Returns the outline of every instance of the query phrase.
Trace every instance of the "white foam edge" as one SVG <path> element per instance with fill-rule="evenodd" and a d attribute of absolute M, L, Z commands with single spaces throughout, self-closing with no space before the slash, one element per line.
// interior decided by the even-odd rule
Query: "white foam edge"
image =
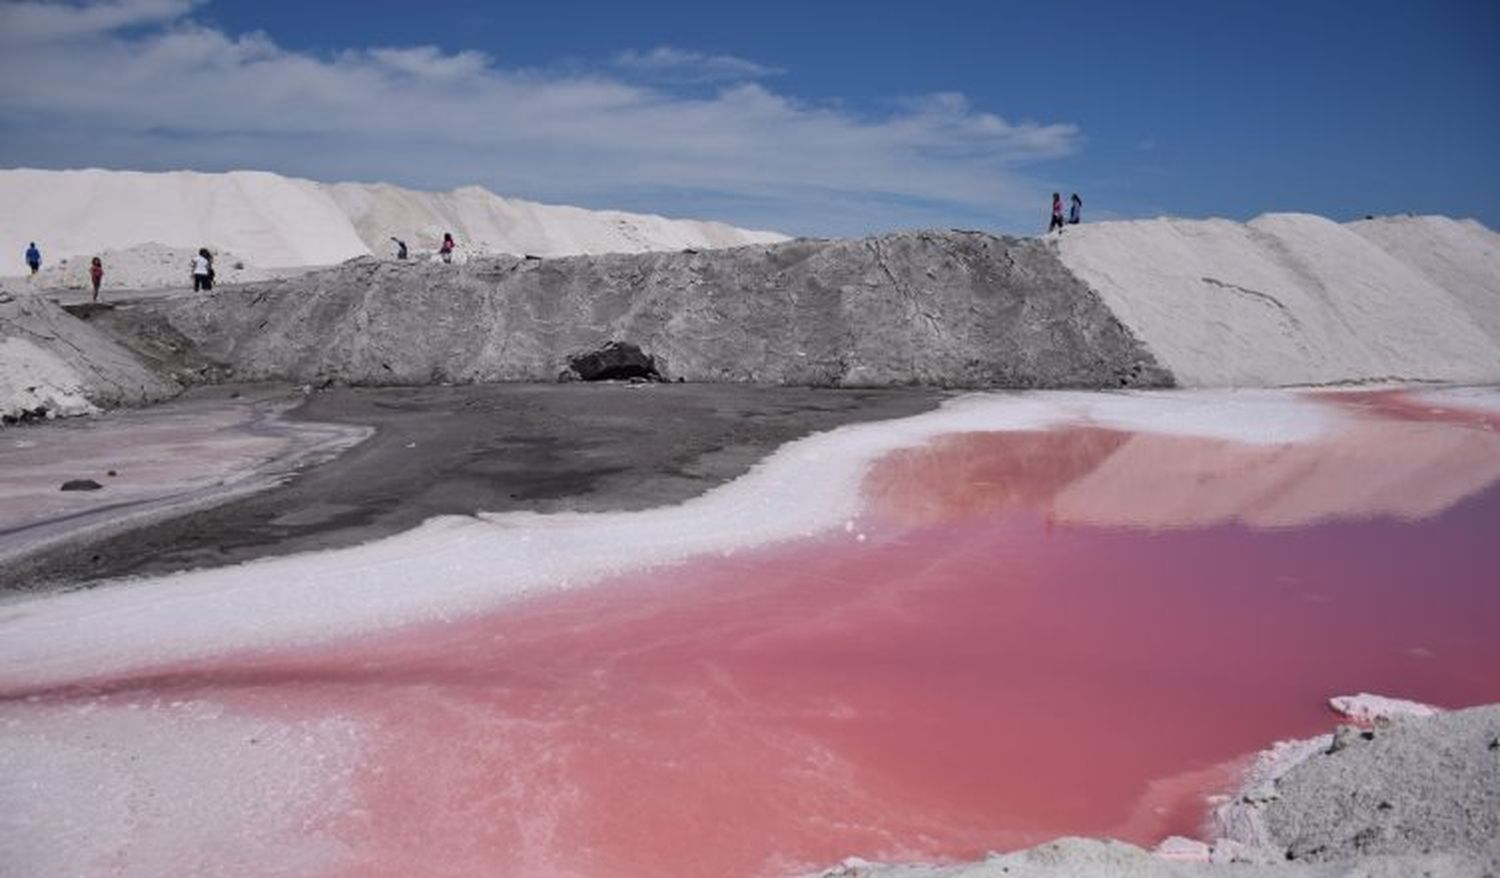
<path fill-rule="evenodd" d="M 1439 408 L 1456 408 L 1488 414 L 1500 414 L 1500 387 L 1484 386 L 1458 386 L 1414 391 L 1410 397 L 1417 402 Z"/>
<path fill-rule="evenodd" d="M 899 420 L 850 425 L 785 445 L 740 478 L 678 505 L 631 513 L 508 514 L 437 517 L 405 533 L 350 548 L 265 559 L 236 566 L 124 581 L 103 587 L 0 605 L 0 687 L 39 687 L 252 648 L 284 647 L 412 624 L 448 621 L 490 610 L 519 597 L 588 584 L 612 576 L 834 531 L 861 540 L 860 482 L 872 462 L 895 449 L 916 446 L 947 432 L 1028 430 L 1078 424 L 1261 444 L 1306 441 L 1329 431 L 1345 417 L 1331 407 L 1285 391 L 1045 392 L 965 395 L 932 412 Z"/>

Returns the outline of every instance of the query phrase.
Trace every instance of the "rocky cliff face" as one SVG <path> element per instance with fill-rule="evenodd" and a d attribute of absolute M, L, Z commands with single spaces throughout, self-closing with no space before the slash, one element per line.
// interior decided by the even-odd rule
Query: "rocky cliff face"
<path fill-rule="evenodd" d="M 731 249 L 547 259 L 481 258 L 460 266 L 361 260 L 298 278 L 138 306 L 205 357 L 228 366 L 235 378 L 376 384 L 555 380 L 571 357 L 614 340 L 639 345 L 667 380 L 755 382 L 831 386 L 932 385 L 958 387 L 1127 387 L 1171 385 L 1174 379 L 1089 288 L 1065 268 L 1048 242 L 955 231 L 897 234 L 858 240 L 804 240 Z"/>

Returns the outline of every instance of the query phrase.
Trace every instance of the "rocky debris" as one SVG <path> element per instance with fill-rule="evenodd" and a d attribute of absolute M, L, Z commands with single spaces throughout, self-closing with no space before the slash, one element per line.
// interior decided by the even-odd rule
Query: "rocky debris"
<path fill-rule="evenodd" d="M 1428 716 L 1399 715 L 1378 722 L 1374 728 L 1343 734 L 1343 746 L 1298 765 L 1276 783 L 1280 798 L 1266 806 L 1265 818 L 1272 837 L 1285 845 L 1287 858 L 1300 861 L 1329 862 L 1370 856 L 1433 852 L 1470 857 L 1492 869 L 1500 869 L 1500 764 L 1488 747 L 1500 730 L 1500 705 Z"/>
<path fill-rule="evenodd" d="M 626 342 L 610 341 L 599 349 L 570 357 L 568 361 L 569 371 L 580 381 L 639 380 L 662 381 L 655 358 L 643 352 L 639 346 Z"/>
<path fill-rule="evenodd" d="M 474 258 L 459 266 L 362 260 L 285 281 L 224 290 L 212 299 L 185 297 L 142 303 L 129 308 L 136 325 L 113 324 L 116 332 L 182 338 L 196 358 L 232 369 L 236 379 L 377 385 L 553 380 L 570 369 L 569 358 L 623 338 L 651 353 L 662 379 L 826 386 L 1070 387 L 1101 388 L 1171 386 L 1173 379 L 1091 290 L 1069 273 L 1046 242 L 963 232 L 916 232 L 856 240 L 790 242 L 694 252 L 658 252 L 530 260 L 513 257 Z"/>
<path fill-rule="evenodd" d="M 1221 859 L 1197 863 L 1168 859 L 1123 842 L 1081 838 L 1064 838 L 1015 853 L 992 853 L 978 862 L 950 865 L 887 865 L 849 858 L 838 866 L 815 874 L 820 878 L 1219 878 L 1415 878 L 1481 878 L 1487 874 L 1471 862 L 1452 857 L 1419 855 L 1373 859 L 1363 863 L 1300 864 Z"/>
<path fill-rule="evenodd" d="M 35 421 L 50 419 L 56 416 L 55 412 L 44 405 L 29 409 L 19 407 L 9 411 L 0 412 L 0 425 L 8 426 Z M 34 392 L 35 387 L 28 387 L 27 392 Z"/>
<path fill-rule="evenodd" d="M 75 479 L 64 482 L 60 488 L 61 491 L 89 491 L 100 490 L 103 486 L 99 483 L 91 479 Z"/>

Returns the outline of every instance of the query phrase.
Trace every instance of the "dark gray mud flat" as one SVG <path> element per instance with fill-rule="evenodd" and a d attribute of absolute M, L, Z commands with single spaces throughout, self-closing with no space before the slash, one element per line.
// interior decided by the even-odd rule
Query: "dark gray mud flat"
<path fill-rule="evenodd" d="M 935 408 L 948 394 L 930 389 L 844 390 L 713 384 L 609 384 L 517 384 L 406 388 L 336 388 L 313 394 L 293 417 L 374 426 L 376 434 L 335 460 L 298 472 L 284 485 L 210 509 L 89 543 L 74 543 L 28 562 L 23 583 L 0 574 L 0 590 L 66 587 L 88 580 L 233 564 L 259 557 L 353 545 L 408 529 L 433 516 L 491 511 L 634 510 L 678 502 L 740 475 L 777 446 L 802 436 L 849 423 L 902 417 Z"/>

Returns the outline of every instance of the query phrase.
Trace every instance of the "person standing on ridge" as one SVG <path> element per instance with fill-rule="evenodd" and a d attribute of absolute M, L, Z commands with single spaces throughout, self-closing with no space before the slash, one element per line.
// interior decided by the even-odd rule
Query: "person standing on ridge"
<path fill-rule="evenodd" d="M 211 275 L 212 269 L 210 252 L 205 248 L 201 248 L 193 258 L 192 263 L 192 272 L 195 292 L 211 290 L 212 282 Z"/>
<path fill-rule="evenodd" d="M 29 268 L 32 275 L 36 275 L 40 268 L 42 259 L 41 254 L 35 242 L 31 242 L 25 253 L 25 260 Z"/>
<path fill-rule="evenodd" d="M 1048 231 L 1049 233 L 1055 229 L 1061 231 L 1064 225 L 1063 204 L 1059 193 L 1054 192 L 1053 197 L 1051 215 Z"/>
<path fill-rule="evenodd" d="M 444 263 L 451 263 L 455 243 L 451 233 L 444 233 L 443 240 L 439 252 Z"/>
<path fill-rule="evenodd" d="M 395 243 L 397 248 L 396 255 L 396 260 L 406 260 L 408 257 L 408 249 L 407 245 L 404 241 L 391 235 L 391 240 Z"/>
<path fill-rule="evenodd" d="M 1068 222 L 1070 224 L 1079 224 L 1081 220 L 1081 212 L 1082 200 L 1076 192 L 1071 195 Z"/>
<path fill-rule="evenodd" d="M 93 293 L 92 301 L 97 302 L 104 271 L 101 258 L 97 256 L 92 258 L 89 270 L 89 275 L 91 280 Z"/>

